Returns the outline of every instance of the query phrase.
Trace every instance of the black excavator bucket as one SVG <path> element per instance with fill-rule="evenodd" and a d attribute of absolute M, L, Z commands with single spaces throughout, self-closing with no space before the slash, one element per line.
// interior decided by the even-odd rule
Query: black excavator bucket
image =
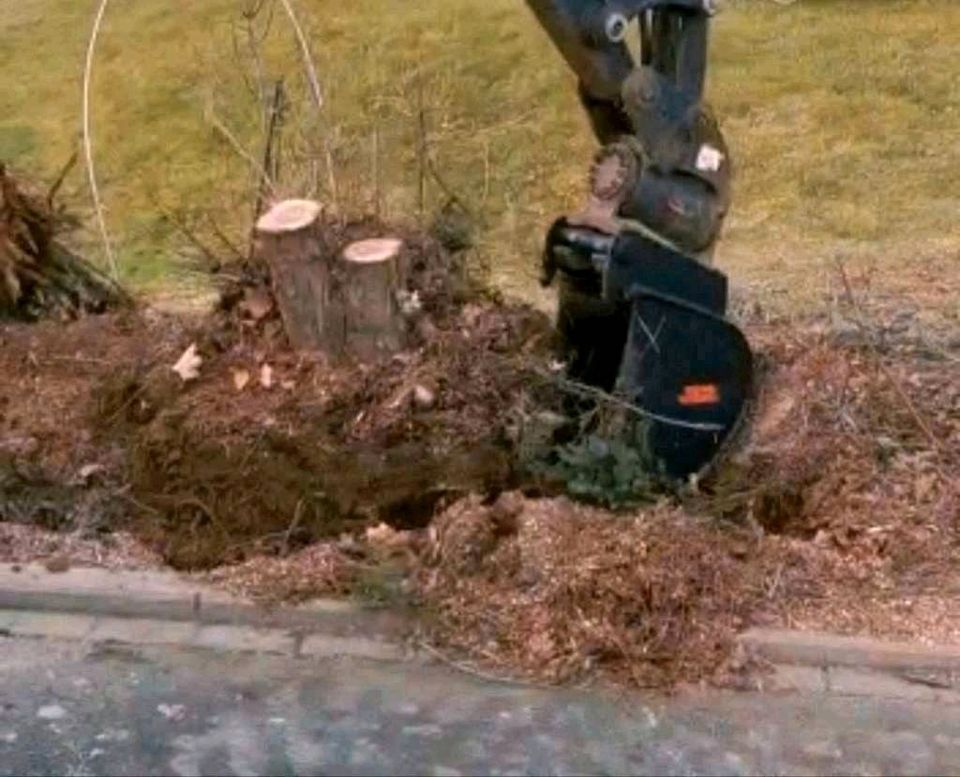
<path fill-rule="evenodd" d="M 752 364 L 750 349 L 739 330 L 723 319 L 677 301 L 642 293 L 633 303 L 630 327 L 619 379 L 618 392 L 648 415 L 647 449 L 668 475 L 681 478 L 698 471 L 712 460 L 740 418 L 750 391 Z"/>
<path fill-rule="evenodd" d="M 727 279 L 722 273 L 638 235 L 628 235 L 615 242 L 605 277 L 606 293 L 627 301 L 631 307 L 628 334 L 615 390 L 647 416 L 647 450 L 671 477 L 684 477 L 701 469 L 712 460 L 741 417 L 750 394 L 753 376 L 752 354 L 743 333 L 724 317 L 727 299 Z"/>
<path fill-rule="evenodd" d="M 567 295 L 561 294 L 562 335 L 572 349 L 571 377 L 613 392 L 631 404 L 644 421 L 644 448 L 659 469 L 672 478 L 686 478 L 710 463 L 739 422 L 752 389 L 753 358 L 745 336 L 725 316 L 727 301 L 727 279 L 722 273 L 638 233 L 605 236 L 560 222 L 555 226 L 548 241 L 549 263 L 562 274 Z M 620 350 L 613 361 L 609 352 L 615 344 Z M 591 316 L 578 313 L 590 309 Z"/>

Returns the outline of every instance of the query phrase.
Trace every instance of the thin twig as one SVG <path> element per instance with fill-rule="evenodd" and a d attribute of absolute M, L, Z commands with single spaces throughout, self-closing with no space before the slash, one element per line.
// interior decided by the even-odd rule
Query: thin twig
<path fill-rule="evenodd" d="M 427 168 L 431 176 L 441 189 L 447 196 L 449 202 L 457 206 L 470 218 L 474 218 L 474 212 L 464 201 L 448 184 L 439 172 L 435 162 L 430 154 L 429 147 L 426 147 L 426 154 Z"/>
<path fill-rule="evenodd" d="M 171 212 L 166 209 L 155 200 L 153 204 L 159 211 L 164 220 L 165 220 L 173 226 L 196 248 L 206 257 L 213 267 L 218 268 L 222 262 L 221 258 L 201 240 L 195 234 L 180 217 Z"/>
<path fill-rule="evenodd" d="M 484 166 L 483 183 L 481 203 L 485 205 L 488 199 L 490 192 L 490 146 L 489 139 L 484 138 L 484 151 L 483 162 Z"/>
<path fill-rule="evenodd" d="M 933 449 L 939 454 L 943 453 L 942 443 L 922 416 L 900 382 L 887 367 L 880 354 L 873 337 L 863 320 L 864 315 L 862 306 L 854 294 L 845 266 L 841 259 L 837 258 L 836 263 L 843 286 L 846 299 L 855 312 L 854 322 L 869 347 L 878 367 L 893 387 L 920 430 L 925 435 Z"/>
<path fill-rule="evenodd" d="M 457 206 L 470 218 L 475 218 L 473 211 L 451 187 L 440 172 L 431 152 L 427 129 L 426 112 L 423 97 L 423 88 L 422 75 L 418 73 L 417 86 L 417 110 L 418 132 L 417 154 L 418 164 L 418 198 L 419 214 L 422 219 L 425 206 L 425 178 L 428 173 L 447 197 L 449 202 Z"/>
<path fill-rule="evenodd" d="M 294 29 L 301 51 L 304 67 L 314 102 L 318 111 L 322 111 L 324 107 L 324 99 L 310 48 L 304 32 L 296 13 L 293 8 L 290 0 L 281 0 L 285 10 Z"/>
<path fill-rule="evenodd" d="M 417 81 L 417 142 L 416 146 L 418 183 L 417 188 L 418 195 L 417 204 L 418 221 L 422 224 L 425 213 L 426 175 L 426 149 L 427 145 L 425 112 L 423 100 L 423 90 L 422 75 L 418 74 Z"/>
<path fill-rule="evenodd" d="M 289 555 L 290 549 L 290 543 L 293 533 L 299 525 L 303 514 L 304 501 L 302 497 L 298 501 L 294 512 L 294 516 L 283 537 L 282 549 L 281 556 L 285 556 Z"/>
<path fill-rule="evenodd" d="M 218 118 L 211 108 L 207 112 L 207 118 L 213 128 L 218 131 L 240 157 L 248 163 L 262 182 L 273 195 L 274 192 L 274 184 L 267 172 L 262 166 L 240 142 L 224 123 Z"/>
<path fill-rule="evenodd" d="M 258 87 L 251 81 L 246 69 L 244 59 L 240 51 L 238 26 L 235 24 L 231 26 L 231 39 L 234 57 L 237 64 L 237 69 L 244 84 L 251 97 L 256 101 L 258 109 L 258 115 L 260 119 L 261 126 L 265 126 L 266 119 L 265 114 L 265 108 L 263 104 L 263 94 L 261 90 L 258 95 Z"/>
<path fill-rule="evenodd" d="M 90 95 L 93 65 L 96 47 L 103 18 L 110 0 L 100 0 L 93 24 L 87 49 L 83 83 L 82 115 L 83 131 L 83 142 L 88 180 L 99 229 L 109 267 L 114 281 L 118 281 L 119 273 L 116 258 L 114 254 L 106 224 L 103 208 L 96 177 L 93 153 L 93 142 L 90 115 Z"/>
<path fill-rule="evenodd" d="M 322 124 L 325 104 L 315 64 L 306 36 L 290 0 L 280 0 L 294 29 L 295 33 L 302 55 L 304 68 L 313 101 Z M 328 183 L 332 203 L 336 208 L 338 200 L 338 189 L 328 128 L 322 126 L 323 143 L 327 169 Z"/>
<path fill-rule="evenodd" d="M 206 220 L 210 228 L 221 243 L 228 250 L 239 260 L 245 260 L 245 256 L 240 250 L 226 235 L 215 220 L 208 214 L 206 214 Z"/>
<path fill-rule="evenodd" d="M 705 422 L 690 422 L 680 419 L 651 412 L 622 398 L 586 384 L 577 382 L 536 368 L 533 373 L 546 381 L 558 384 L 565 390 L 604 402 L 628 411 L 644 418 L 671 426 L 699 431 L 716 432 L 723 431 L 724 427 L 720 424 Z"/>
<path fill-rule="evenodd" d="M 499 676 L 481 671 L 447 656 L 439 650 L 423 640 L 417 640 L 416 646 L 428 653 L 444 664 L 465 674 L 493 683 L 523 687 L 543 689 L 550 689 L 554 687 L 547 684 Z"/>
<path fill-rule="evenodd" d="M 241 13 L 245 21 L 247 42 L 253 64 L 257 87 L 256 86 L 258 111 L 261 121 L 261 127 L 266 130 L 268 122 L 266 104 L 266 83 L 262 58 L 260 54 L 260 47 L 268 34 L 272 18 L 272 8 L 262 35 L 257 39 L 255 23 L 264 6 L 264 0 L 257 0 L 253 7 Z"/>
<path fill-rule="evenodd" d="M 118 419 L 124 413 L 125 413 L 136 400 L 140 399 L 147 389 L 146 385 L 141 385 L 135 389 L 125 401 L 109 416 L 105 420 L 103 425 L 108 426 Z"/>
<path fill-rule="evenodd" d="M 74 150 L 66 163 L 62 168 L 58 176 L 50 188 L 47 195 L 47 204 L 52 212 L 54 209 L 54 201 L 66 178 L 77 162 L 79 153 L 77 150 Z"/>
<path fill-rule="evenodd" d="M 382 196 L 382 188 L 380 158 L 380 128 L 378 123 L 375 123 L 372 133 L 371 143 L 372 171 L 371 170 L 374 188 L 374 214 L 377 219 L 380 219 L 382 214 L 381 202 Z"/>
<path fill-rule="evenodd" d="M 283 79 L 278 79 L 275 84 L 274 94 L 265 141 L 262 167 L 274 180 L 278 180 L 278 163 L 276 169 L 271 170 L 275 165 L 274 145 L 282 124 L 282 118 L 284 98 Z M 248 261 L 252 261 L 254 255 L 256 242 L 255 227 L 257 220 L 261 214 L 266 196 L 265 186 L 262 181 L 257 191 L 249 240 L 248 253 Z"/>
<path fill-rule="evenodd" d="M 112 364 L 109 360 L 90 357 L 51 355 L 46 355 L 42 359 L 47 362 L 74 363 L 80 364 L 103 365 Z"/>

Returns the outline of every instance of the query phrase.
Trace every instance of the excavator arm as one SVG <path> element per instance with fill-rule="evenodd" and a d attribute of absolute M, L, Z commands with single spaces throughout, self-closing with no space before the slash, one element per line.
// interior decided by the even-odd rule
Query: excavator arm
<path fill-rule="evenodd" d="M 714 0 L 527 0 L 528 4 L 578 78 L 580 98 L 599 142 L 605 146 L 625 140 L 637 158 L 628 187 L 617 206 L 620 215 L 643 223 L 688 253 L 708 255 L 719 235 L 729 203 L 730 155 L 711 110 L 702 100 L 706 75 L 709 20 L 714 11 Z M 639 60 L 635 59 L 625 42 L 635 19 L 639 38 Z"/>
<path fill-rule="evenodd" d="M 594 158 L 587 201 L 573 213 L 556 221 L 549 230 L 543 263 L 545 285 L 560 277 L 558 324 L 569 378 L 624 398 L 644 422 L 643 445 L 657 468 L 670 477 L 685 477 L 708 466 L 741 417 L 752 385 L 752 355 L 743 334 L 726 319 L 727 279 L 710 264 L 730 201 L 730 154 L 715 117 L 704 100 L 709 20 L 715 11 L 714 0 L 526 0 L 530 7 L 578 78 L 580 98 L 601 147 Z M 633 29 L 638 35 L 635 58 L 626 40 Z"/>

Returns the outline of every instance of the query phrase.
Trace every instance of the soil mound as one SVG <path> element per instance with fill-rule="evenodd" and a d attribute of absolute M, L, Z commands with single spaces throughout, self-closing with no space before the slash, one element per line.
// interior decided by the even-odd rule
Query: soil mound
<path fill-rule="evenodd" d="M 173 567 L 202 571 L 248 595 L 278 601 L 349 592 L 422 604 L 433 644 L 484 664 L 557 682 L 597 672 L 636 684 L 664 686 L 717 676 L 737 631 L 753 623 L 958 641 L 957 589 L 960 452 L 960 396 L 955 339 L 933 349 L 894 336 L 878 343 L 816 320 L 745 325 L 762 367 L 755 407 L 739 441 L 705 478 L 672 492 L 650 492 L 618 511 L 571 501 L 526 465 L 542 416 L 548 431 L 563 403 L 562 380 L 551 381 L 552 329 L 546 315 L 470 290 L 450 256 L 425 237 L 406 236 L 413 260 L 411 347 L 378 363 L 334 363 L 288 349 L 264 279 L 249 269 L 214 315 L 185 323 L 146 309 L 58 323 L 5 324 L 0 333 L 0 521 L 98 537 L 128 529 Z M 333 245 L 381 233 L 381 225 L 365 223 L 330 225 Z"/>

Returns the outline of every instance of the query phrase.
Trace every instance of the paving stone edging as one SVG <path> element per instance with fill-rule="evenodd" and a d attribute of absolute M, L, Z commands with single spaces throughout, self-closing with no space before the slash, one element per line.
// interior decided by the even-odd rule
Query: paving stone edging
<path fill-rule="evenodd" d="M 165 644 L 305 656 L 351 655 L 382 660 L 399 660 L 409 656 L 406 646 L 414 622 L 405 614 L 338 600 L 322 600 L 298 607 L 264 608 L 174 572 L 116 571 L 94 568 L 74 568 L 54 574 L 41 565 L 0 564 L 0 634 L 142 644 Z M 775 664 L 824 669 L 841 668 L 932 678 L 929 683 L 952 688 L 960 687 L 960 646 L 936 646 L 788 630 L 752 629 L 739 636 L 739 643 L 747 653 Z"/>
<path fill-rule="evenodd" d="M 776 664 L 788 664 L 818 667 L 852 667 L 877 671 L 899 672 L 910 671 L 960 674 L 960 646 L 944 645 L 925 645 L 920 643 L 888 641 L 865 637 L 849 637 L 825 633 L 770 629 L 752 629 L 739 636 L 739 642 L 749 654 Z"/>
<path fill-rule="evenodd" d="M 349 656 L 379 660 L 401 660 L 407 657 L 405 646 L 412 622 L 401 613 L 340 600 L 319 600 L 303 606 L 266 608 L 173 572 L 117 571 L 95 568 L 74 568 L 55 574 L 40 565 L 0 564 L 0 635 L 31 638 L 78 639 L 95 643 L 117 643 L 141 645 L 167 645 L 228 651 L 261 652 L 303 657 Z"/>

